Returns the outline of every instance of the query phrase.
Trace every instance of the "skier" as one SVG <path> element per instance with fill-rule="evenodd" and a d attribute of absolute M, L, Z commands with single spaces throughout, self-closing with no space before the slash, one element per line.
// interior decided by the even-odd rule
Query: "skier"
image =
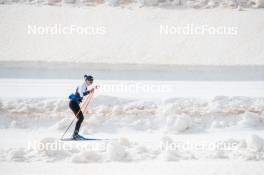
<path fill-rule="evenodd" d="M 94 92 L 94 88 L 92 88 L 89 90 L 88 91 L 88 86 L 91 86 L 93 83 L 93 76 L 89 75 L 84 75 L 84 80 L 85 80 L 83 84 L 82 85 L 77 87 L 76 90 L 75 94 L 71 94 L 69 97 L 70 100 L 69 105 L 70 108 L 73 112 L 77 118 L 78 119 L 76 124 L 74 132 L 72 137 L 75 141 L 76 140 L 84 138 L 78 134 L 79 132 L 79 130 L 83 121 L 84 117 L 79 105 L 82 101 L 83 97 L 89 94 Z"/>

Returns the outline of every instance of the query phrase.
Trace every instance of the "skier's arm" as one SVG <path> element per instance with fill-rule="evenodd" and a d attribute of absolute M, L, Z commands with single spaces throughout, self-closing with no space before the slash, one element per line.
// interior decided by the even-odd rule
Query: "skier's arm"
<path fill-rule="evenodd" d="M 82 98 L 90 93 L 92 93 L 93 92 L 95 88 L 94 87 L 89 90 L 87 90 L 88 88 L 86 84 L 85 83 L 78 89 L 79 91 L 80 97 Z"/>
<path fill-rule="evenodd" d="M 83 96 L 85 96 L 94 91 L 94 88 L 90 89 L 92 90 L 88 90 L 84 92 L 83 91 Z"/>

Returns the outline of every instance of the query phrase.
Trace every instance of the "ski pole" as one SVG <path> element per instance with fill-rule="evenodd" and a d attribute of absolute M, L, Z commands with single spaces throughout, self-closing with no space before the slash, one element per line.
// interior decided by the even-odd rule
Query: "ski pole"
<path fill-rule="evenodd" d="M 88 96 L 85 100 L 85 101 L 82 105 L 78 112 L 77 112 L 76 116 L 78 116 L 80 112 L 88 106 L 91 100 L 93 93 L 92 91 L 92 93 L 88 95 Z M 82 107 L 84 107 L 85 105 L 85 108 Z M 87 104 L 87 102 L 88 102 L 88 103 Z M 86 102 L 86 105 L 85 104 Z"/>
<path fill-rule="evenodd" d="M 69 129 L 75 120 L 75 118 L 74 118 L 66 130 L 61 137 L 61 141 L 62 140 Z"/>
<path fill-rule="evenodd" d="M 92 92 L 90 95 L 89 93 L 89 95 L 86 99 L 84 103 L 79 110 L 76 115 L 77 117 L 81 111 L 81 110 L 83 107 L 84 105 L 85 107 L 85 104 L 88 100 L 88 104 L 86 104 L 86 108 L 90 102 L 91 98 L 93 94 Z M 75 117 L 67 128 L 66 130 L 61 137 L 61 139 L 63 139 L 65 135 L 75 120 Z"/>
<path fill-rule="evenodd" d="M 85 107 L 83 111 L 85 112 L 87 109 L 87 108 L 91 101 L 93 96 L 94 92 L 92 92 L 88 102 Z"/>
<path fill-rule="evenodd" d="M 67 128 L 66 130 L 61 137 L 61 139 L 63 139 L 65 135 L 75 120 L 75 117 Z M 76 115 L 77 116 L 78 116 L 80 112 L 84 105 L 90 97 L 90 93 L 89 95 L 85 101 L 84 102 L 84 103 L 79 110 Z"/>

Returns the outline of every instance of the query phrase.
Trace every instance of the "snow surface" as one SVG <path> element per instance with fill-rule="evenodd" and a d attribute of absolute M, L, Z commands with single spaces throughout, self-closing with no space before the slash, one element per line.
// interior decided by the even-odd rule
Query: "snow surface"
<path fill-rule="evenodd" d="M 171 86 L 179 88 L 173 89 L 179 93 L 172 97 L 173 92 L 168 92 L 162 97 L 161 93 L 155 93 L 138 91 L 134 93 L 134 97 L 125 92 L 119 93 L 98 89 L 91 104 L 85 112 L 85 118 L 80 133 L 88 137 L 106 139 L 99 141 L 84 142 L 60 141 L 60 137 L 73 119 L 73 113 L 69 110 L 67 96 L 75 89 L 74 85 L 81 82 L 77 80 L 1 79 L 0 119 L 0 134 L 5 137 L 0 143 L 0 171 L 9 174 L 26 174 L 43 173 L 54 174 L 58 173 L 73 174 L 73 169 L 80 173 L 91 172 L 95 174 L 105 174 L 105 171 L 117 174 L 122 174 L 130 169 L 129 173 L 134 174 L 146 173 L 157 174 L 162 171 L 171 174 L 177 171 L 187 174 L 194 174 L 195 170 L 203 174 L 220 174 L 225 173 L 262 175 L 264 156 L 264 97 L 261 90 L 263 86 L 262 82 L 172 82 L 142 81 L 143 84 L 158 84 L 167 83 Z M 195 97 L 186 87 L 195 88 L 197 92 L 203 90 L 207 92 Z M 241 87 L 234 94 L 246 94 L 249 96 L 231 96 L 233 86 Z M 97 80 L 98 84 L 124 83 L 124 81 L 103 81 Z M 216 87 L 229 89 L 230 92 L 216 90 Z M 66 134 L 66 138 L 70 137 L 74 127 Z M 221 166 L 226 168 L 218 170 Z M 104 169 L 104 172 L 97 169 Z M 141 173 L 140 169 L 145 169 Z"/>
<path fill-rule="evenodd" d="M 263 0 L 244 1 L 165 1 L 161 2 L 152 0 L 142 1 L 136 4 L 125 1 L 108 1 L 101 5 L 96 5 L 99 1 L 54 1 L 16 1 L 2 0 L 0 8 L 0 61 L 8 61 L 19 66 L 21 62 L 30 66 L 22 71 L 23 75 L 17 77 L 20 72 L 18 67 L 10 71 L 8 67 L 1 67 L 0 94 L 0 133 L 2 137 L 0 144 L 0 173 L 5 174 L 126 174 L 182 174 L 221 175 L 225 174 L 242 175 L 262 175 L 264 171 L 264 87 L 262 79 L 263 72 L 259 66 L 257 73 L 252 74 L 256 67 L 252 66 L 248 72 L 241 69 L 228 81 L 201 81 L 187 81 L 188 68 L 182 67 L 184 75 L 182 81 L 167 81 L 172 79 L 161 80 L 163 70 L 153 70 L 160 73 L 160 78 L 136 81 L 132 79 L 112 80 L 110 77 L 94 82 L 101 85 L 85 114 L 85 118 L 80 133 L 88 137 L 104 139 L 99 141 L 84 142 L 60 141 L 61 136 L 74 117 L 68 106 L 67 97 L 81 81 L 72 79 L 62 79 L 58 76 L 53 79 L 40 79 L 38 72 L 29 72 L 31 63 L 26 61 L 47 62 L 56 65 L 49 70 L 55 69 L 58 62 L 92 63 L 109 65 L 108 71 L 112 71 L 114 66 L 125 64 L 164 65 L 260 65 L 264 65 L 263 32 L 263 11 L 255 8 L 263 7 Z M 27 33 L 28 25 L 48 26 L 57 24 L 64 26 L 74 25 L 81 26 L 103 27 L 107 33 L 101 35 L 31 35 Z M 214 27 L 224 26 L 238 29 L 236 35 L 160 35 L 160 25 L 185 26 L 190 24 L 197 26 L 206 25 Z M 117 73 L 127 76 L 130 71 L 125 67 L 117 68 Z M 211 74 L 216 76 L 223 73 L 224 80 L 232 73 L 223 70 Z M 70 137 L 73 131 L 71 127 L 66 137 Z M 186 9 L 190 7 L 204 10 Z M 105 69 L 102 75 L 108 75 Z M 203 8 L 216 8 L 211 10 Z M 90 71 L 85 69 L 85 73 Z"/>
<path fill-rule="evenodd" d="M 161 65 L 147 64 L 116 64 L 88 63 L 57 62 L 55 64 L 51 62 L 43 62 L 45 61 L 37 62 L 19 61 L 15 62 L 9 61 L 0 61 L 0 79 L 60 79 L 56 81 L 62 82 L 62 79 L 71 80 L 76 79 L 80 79 L 80 76 L 88 73 L 93 75 L 96 80 L 110 80 L 127 81 L 131 80 L 135 81 L 144 80 L 151 80 L 160 81 L 160 83 L 167 83 L 164 81 L 211 81 L 212 84 L 214 81 L 248 81 L 253 82 L 260 81 L 264 81 L 264 65 L 246 65 L 242 66 L 236 65 L 227 66 L 211 65 L 171 65 L 165 64 Z"/>
<path fill-rule="evenodd" d="M 1 171 L 5 172 L 6 175 L 13 174 L 22 174 L 20 175 L 37 174 L 43 175 L 50 174 L 85 174 L 90 173 L 104 175 L 108 175 L 110 172 L 119 175 L 125 174 L 132 175 L 136 174 L 140 175 L 151 174 L 161 174 L 174 175 L 175 172 L 189 175 L 197 174 L 195 175 L 217 175 L 230 174 L 249 175 L 247 174 L 262 175 L 263 173 L 263 162 L 250 162 L 228 161 L 229 162 L 218 160 L 220 161 L 184 161 L 175 163 L 173 162 L 165 162 L 167 163 L 159 162 L 133 163 L 123 163 L 85 164 L 75 164 L 63 163 L 59 164 L 49 163 L 44 164 L 42 163 L 16 163 L 12 164 L 6 163 L 1 163 Z"/>
<path fill-rule="evenodd" d="M 264 65 L 263 35 L 264 36 L 263 10 L 248 9 L 243 11 L 223 9 L 205 10 L 196 10 L 192 9 L 184 10 L 157 8 L 142 8 L 134 7 L 128 8 L 110 7 L 105 5 L 101 5 L 94 7 L 86 7 L 74 8 L 70 6 L 57 7 L 15 4 L 13 5 L 0 5 L 0 61 L 47 61 L 51 62 L 58 61 L 74 62 L 117 63 L 161 64 L 194 65 Z M 42 27 L 57 25 L 64 27 L 73 25 L 78 26 L 86 26 L 94 28 L 103 28 L 103 33 L 94 35 L 70 34 L 28 34 L 28 25 L 34 25 Z M 160 25 L 167 25 L 172 28 L 177 26 L 183 28 L 189 25 L 201 26 L 234 28 L 236 34 L 221 34 L 217 35 L 203 34 L 194 35 L 176 34 L 161 34 Z"/>
<path fill-rule="evenodd" d="M 235 96 L 256 97 L 264 97 L 264 81 L 159 81 L 137 80 L 121 80 L 123 81 L 115 80 L 97 80 L 94 83 L 101 86 L 96 95 L 120 97 L 137 99 L 144 98 L 144 99 L 151 98 L 160 99 L 164 98 L 185 97 L 213 98 L 216 96 L 224 96 L 231 97 Z M 82 80 L 68 79 L 0 79 L 0 95 L 4 98 L 36 98 L 55 97 L 61 99 L 66 100 L 71 93 L 75 92 L 76 86 L 82 83 Z M 107 104 L 111 103 L 111 100 L 101 102 Z M 105 73 L 106 77 L 107 73 Z"/>
<path fill-rule="evenodd" d="M 133 162 L 154 160 L 159 161 L 200 160 L 217 159 L 240 160 L 264 160 L 264 142 L 263 137 L 264 115 L 264 97 L 243 97 L 217 96 L 213 98 L 197 97 L 172 97 L 156 98 L 152 97 L 146 98 L 132 98 L 123 94 L 122 97 L 118 96 L 101 95 L 98 91 L 89 109 L 84 112 L 86 117 L 80 133 L 94 137 L 111 139 L 101 141 L 87 142 L 88 146 L 97 147 L 101 145 L 101 149 L 89 150 L 78 147 L 78 143 L 84 147 L 85 143 L 59 142 L 60 135 L 67 127 L 73 118 L 73 114 L 68 108 L 68 102 L 67 98 L 51 97 L 11 97 L 3 93 L 0 103 L 1 134 L 6 136 L 5 141 L 1 143 L 0 157 L 3 162 L 33 162 L 37 161 L 50 162 L 71 162 L 75 163 L 108 162 Z M 59 144 L 73 146 L 70 150 L 58 149 L 53 150 L 48 146 L 52 144 Z M 177 147 L 177 149 L 167 149 L 166 144 L 179 144 L 178 146 L 186 145 L 191 147 Z M 39 92 L 32 83 L 28 93 L 35 91 Z M 40 148 L 28 147 L 33 143 L 44 146 Z M 222 150 L 216 147 L 226 143 L 228 147 Z M 9 86 L 9 90 L 17 94 L 15 86 Z M 204 149 L 196 149 L 195 144 L 202 144 Z M 26 80 L 16 80 L 21 82 Z M 71 137 L 68 133 L 66 137 Z M 6 84 L 5 80 L 1 83 Z M 11 137 L 15 134 L 15 138 Z"/>

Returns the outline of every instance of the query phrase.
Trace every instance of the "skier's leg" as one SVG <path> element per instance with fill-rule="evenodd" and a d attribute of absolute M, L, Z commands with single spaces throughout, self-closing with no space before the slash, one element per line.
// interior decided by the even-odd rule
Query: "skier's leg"
<path fill-rule="evenodd" d="M 77 135 L 79 132 L 79 130 L 83 121 L 84 118 L 82 113 L 81 111 L 77 122 L 75 127 L 74 134 L 75 135 Z"/>
<path fill-rule="evenodd" d="M 77 135 L 79 131 L 81 124 L 82 123 L 84 118 L 83 115 L 82 110 L 81 112 L 80 107 L 78 103 L 74 101 L 71 101 L 69 106 L 70 106 L 71 109 L 74 113 L 78 120 L 75 127 L 74 134 L 75 135 Z"/>

